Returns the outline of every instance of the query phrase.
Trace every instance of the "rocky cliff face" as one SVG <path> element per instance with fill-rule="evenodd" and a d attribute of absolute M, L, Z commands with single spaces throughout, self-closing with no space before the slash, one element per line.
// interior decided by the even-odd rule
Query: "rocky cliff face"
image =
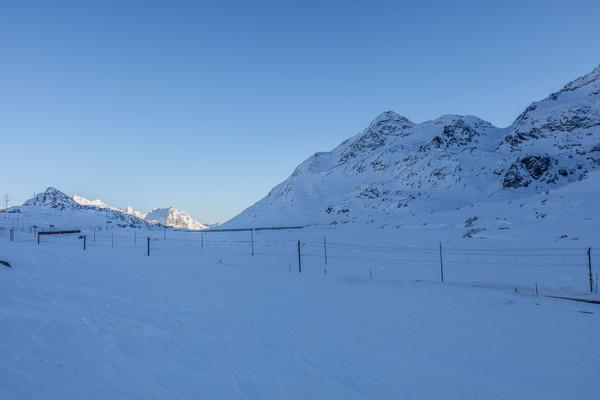
<path fill-rule="evenodd" d="M 396 217 L 408 217 L 427 211 L 455 209 L 476 202 L 494 201 L 500 198 L 527 196 L 537 192 L 554 189 L 585 178 L 589 172 L 600 168 L 600 66 L 589 74 L 570 83 L 544 100 L 532 104 L 507 128 L 500 129 L 474 116 L 445 115 L 435 120 L 417 124 L 391 111 L 381 114 L 360 134 L 344 142 L 330 152 L 317 153 L 300 165 L 287 180 L 277 186 L 264 198 L 229 222 L 224 226 L 258 226 L 262 225 L 371 223 Z"/>

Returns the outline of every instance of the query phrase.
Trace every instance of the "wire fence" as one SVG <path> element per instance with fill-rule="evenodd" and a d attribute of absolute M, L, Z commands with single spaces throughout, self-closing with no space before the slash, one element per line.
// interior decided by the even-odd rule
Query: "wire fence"
<path fill-rule="evenodd" d="M 579 247 L 514 247 L 456 247 L 437 243 L 430 246 L 421 246 L 329 240 L 324 236 L 318 241 L 313 237 L 303 238 L 296 232 L 261 233 L 249 232 L 232 233 L 198 232 L 188 232 L 163 229 L 154 230 L 84 229 L 77 233 L 39 235 L 37 230 L 22 228 L 5 232 L 14 242 L 33 242 L 40 245 L 46 245 L 87 248 L 112 248 L 129 249 L 138 256 L 153 256 L 160 254 L 190 253 L 198 257 L 211 255 L 220 257 L 233 256 L 268 264 L 269 258 L 274 264 L 287 266 L 290 271 L 300 270 L 304 273 L 318 273 L 356 279 L 440 281 L 491 287 L 512 288 L 519 291 L 574 292 L 598 292 L 598 273 L 591 261 L 597 259 L 597 251 L 591 248 Z"/>

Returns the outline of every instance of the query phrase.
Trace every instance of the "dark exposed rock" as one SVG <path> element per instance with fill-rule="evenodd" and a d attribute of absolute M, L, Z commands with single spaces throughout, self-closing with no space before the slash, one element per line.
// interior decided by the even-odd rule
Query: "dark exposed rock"
<path fill-rule="evenodd" d="M 510 188 L 527 187 L 534 180 L 538 180 L 551 169 L 551 158 L 546 154 L 544 155 L 530 155 L 520 158 L 509 167 L 505 175 L 503 182 L 503 188 Z"/>
<path fill-rule="evenodd" d="M 547 172 L 550 167 L 551 161 L 548 155 L 542 156 L 527 156 L 521 159 L 521 163 L 525 166 L 526 169 L 535 180 L 539 179 L 543 174 Z"/>
<path fill-rule="evenodd" d="M 485 228 L 475 228 L 467 231 L 463 236 L 463 238 L 471 238 L 476 234 L 482 231 L 484 231 L 487 229 Z"/>
<path fill-rule="evenodd" d="M 473 217 L 466 220 L 465 221 L 464 227 L 467 228 L 469 228 L 473 226 L 474 222 L 478 220 L 480 218 L 476 216 Z"/>

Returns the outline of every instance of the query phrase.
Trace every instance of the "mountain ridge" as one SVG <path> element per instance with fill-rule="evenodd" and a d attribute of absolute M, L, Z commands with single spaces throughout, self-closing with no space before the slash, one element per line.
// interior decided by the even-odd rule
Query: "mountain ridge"
<path fill-rule="evenodd" d="M 93 200 L 89 200 L 83 197 L 75 195 L 71 197 L 52 187 L 48 187 L 43 193 L 38 193 L 35 197 L 26 201 L 22 206 L 37 206 L 46 207 L 61 211 L 68 210 L 80 212 L 85 212 L 89 211 L 103 214 L 109 219 L 123 225 L 133 226 L 157 224 L 176 228 L 198 230 L 207 229 L 207 227 L 194 220 L 190 215 L 172 206 L 168 208 L 164 209 L 157 208 L 148 213 L 142 213 L 129 206 L 119 209 L 108 205 L 99 199 Z M 166 210 L 166 215 L 162 216 L 156 214 L 159 210 L 161 211 Z M 152 212 L 157 215 L 147 218 Z"/>
<path fill-rule="evenodd" d="M 458 209 L 474 202 L 501 201 L 530 196 L 541 191 L 552 190 L 586 178 L 587 174 L 600 167 L 600 65 L 590 73 L 570 82 L 559 91 L 533 103 L 507 128 L 498 128 L 476 116 L 447 115 L 417 124 L 392 111 L 386 111 L 375 118 L 363 132 L 346 140 L 331 151 L 316 153 L 299 165 L 287 179 L 272 189 L 268 195 L 223 225 L 229 227 L 270 225 L 283 219 L 295 224 L 387 223 L 396 217 L 403 219 L 418 215 L 424 209 L 436 211 Z"/>

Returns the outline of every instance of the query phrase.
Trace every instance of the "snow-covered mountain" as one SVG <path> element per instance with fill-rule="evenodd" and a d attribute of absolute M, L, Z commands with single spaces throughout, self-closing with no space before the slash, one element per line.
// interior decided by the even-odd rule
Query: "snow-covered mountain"
<path fill-rule="evenodd" d="M 552 191 L 586 178 L 593 171 L 600 168 L 600 66 L 592 72 L 568 84 L 564 88 L 541 101 L 532 103 L 508 128 L 498 128 L 474 116 L 446 115 L 432 121 L 417 124 L 391 111 L 381 114 L 361 133 L 347 140 L 331 151 L 315 154 L 298 166 L 289 178 L 271 190 L 267 196 L 225 224 L 224 227 L 356 223 L 360 224 L 399 225 L 415 223 L 441 223 L 463 217 L 455 215 L 461 208 L 479 206 L 483 211 L 488 205 L 509 204 L 516 199 L 529 199 L 539 193 Z M 529 209 L 535 219 L 534 207 L 530 204 Z M 426 217 L 436 212 L 436 217 Z M 439 219 L 439 212 L 446 214 Z"/>
<path fill-rule="evenodd" d="M 108 205 L 102 201 L 98 199 L 94 200 L 89 200 L 83 197 L 75 195 L 73 195 L 72 198 L 74 201 L 82 205 L 86 205 L 95 206 L 101 208 L 106 208 L 111 209 L 117 211 L 117 209 Z"/>
<path fill-rule="evenodd" d="M 208 227 L 196 221 L 188 214 L 172 206 L 168 208 L 156 208 L 144 216 L 145 219 L 149 221 L 156 221 L 164 225 L 177 228 L 200 230 L 207 229 Z"/>
<path fill-rule="evenodd" d="M 115 207 L 110 206 L 102 201 L 98 199 L 94 200 L 90 200 L 81 196 L 73 195 L 72 197 L 74 201 L 82 205 L 88 205 L 95 206 L 101 208 L 105 208 L 120 212 L 125 214 L 134 216 L 141 219 L 145 219 L 146 214 L 139 211 L 134 210 L 131 206 L 127 206 L 123 208 L 119 209 Z"/>
<path fill-rule="evenodd" d="M 118 210 L 126 214 L 136 216 L 136 217 L 144 219 L 146 215 L 146 214 L 139 211 L 134 210 L 131 206 L 127 206 Z"/>
<path fill-rule="evenodd" d="M 82 221 L 92 220 L 103 225 L 107 223 L 123 226 L 136 227 L 150 227 L 151 224 L 147 221 L 134 216 L 125 214 L 111 207 L 101 207 L 95 204 L 103 203 L 98 200 L 91 202 L 85 198 L 78 197 L 84 204 L 77 201 L 53 187 L 49 187 L 45 192 L 37 194 L 34 198 L 27 200 L 22 207 L 41 207 L 61 212 L 66 215 L 69 214 L 69 219 L 79 219 Z"/>
<path fill-rule="evenodd" d="M 129 206 L 119 209 L 110 206 L 100 200 L 95 200 L 91 201 L 83 197 L 74 195 L 73 200 L 79 204 L 93 206 L 105 209 L 108 209 L 145 220 L 151 223 L 158 223 L 170 227 L 185 229 L 198 230 L 207 229 L 207 226 L 204 225 L 193 219 L 189 214 L 177 209 L 172 206 L 168 208 L 156 208 L 148 213 L 144 213 L 135 210 Z"/>

